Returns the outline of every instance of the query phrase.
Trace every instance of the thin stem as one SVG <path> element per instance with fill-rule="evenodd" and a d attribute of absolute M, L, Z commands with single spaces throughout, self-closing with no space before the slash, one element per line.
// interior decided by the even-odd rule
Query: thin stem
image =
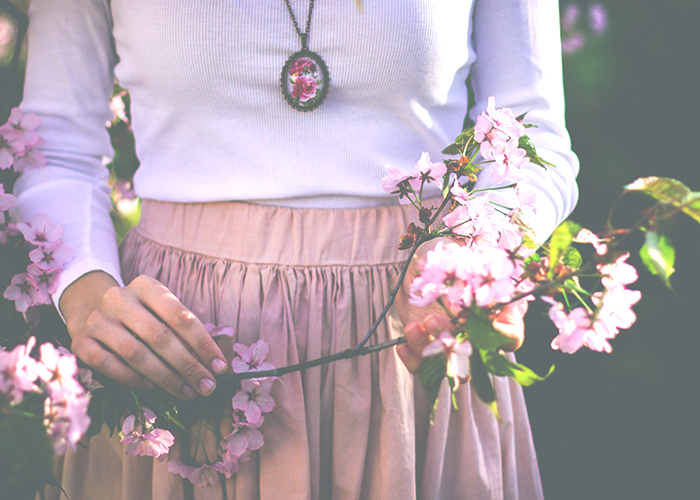
<path fill-rule="evenodd" d="M 252 371 L 223 376 L 221 380 L 238 381 L 244 379 L 270 377 L 278 377 L 290 373 L 303 370 L 342 359 L 347 359 L 380 351 L 406 342 L 405 337 L 400 337 L 378 344 L 367 347 L 355 348 L 347 349 L 338 353 L 297 364 L 270 370 Z"/>
<path fill-rule="evenodd" d="M 208 457 L 205 446 L 202 440 L 201 435 L 201 429 L 202 425 L 200 422 L 200 426 L 199 428 L 195 425 L 193 427 L 196 433 L 198 441 L 198 446 L 201 445 L 204 455 L 206 464 L 211 466 L 211 463 Z"/>
<path fill-rule="evenodd" d="M 352 349 L 356 351 L 363 348 L 369 339 L 376 331 L 379 326 L 394 303 L 396 297 L 402 285 L 409 267 L 417 249 L 427 239 L 419 238 L 415 243 L 411 250 L 410 254 L 402 268 L 396 284 L 390 295 L 388 300 L 384 308 L 362 340 Z"/>
<path fill-rule="evenodd" d="M 583 300 L 579 294 L 575 289 L 571 289 L 571 292 L 577 297 L 580 302 L 586 309 L 591 315 L 593 312 L 587 303 Z"/>
<path fill-rule="evenodd" d="M 517 183 L 515 183 L 505 186 L 496 187 L 490 188 L 485 188 L 471 191 L 470 194 L 481 192 L 489 191 L 493 191 L 506 189 L 513 188 L 517 186 Z"/>

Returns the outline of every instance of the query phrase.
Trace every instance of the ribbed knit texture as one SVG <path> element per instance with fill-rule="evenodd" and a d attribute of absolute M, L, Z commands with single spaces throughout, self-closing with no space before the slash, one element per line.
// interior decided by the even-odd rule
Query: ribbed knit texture
<path fill-rule="evenodd" d="M 114 76 L 131 92 L 133 124 L 141 166 L 134 180 L 139 196 L 162 201 L 197 202 L 232 200 L 310 208 L 352 208 L 397 203 L 379 187 L 389 165 L 410 169 L 424 150 L 440 160 L 440 152 L 460 132 L 467 105 L 466 79 L 471 69 L 477 101 L 471 117 L 484 110 L 488 96 L 495 95 L 497 107 L 511 106 L 516 113 L 531 111 L 528 120 L 541 128 L 528 130 L 544 157 L 558 166 L 547 171 L 528 166 L 541 208 L 534 228 L 543 239 L 571 211 L 576 200 L 575 177 L 578 167 L 565 132 L 557 4 L 556 0 L 364 0 L 361 12 L 352 0 L 316 0 L 308 44 L 328 65 L 332 85 L 324 103 L 313 112 L 299 113 L 283 100 L 279 86 L 280 73 L 287 58 L 301 47 L 283 0 L 111 0 L 33 0 L 30 9 L 29 55 L 23 111 L 41 115 L 47 167 L 26 172 L 15 187 L 26 218 L 43 211 L 65 226 L 64 241 L 79 254 L 63 273 L 55 301 L 70 283 L 86 272 L 100 268 L 119 279 L 119 264 L 108 212 L 110 205 L 102 156 L 112 154 L 103 124 L 112 117 L 107 104 Z M 309 0 L 289 0 L 303 31 Z M 491 177 L 484 171 L 479 184 L 488 185 Z M 499 202 L 514 204 L 499 192 Z"/>

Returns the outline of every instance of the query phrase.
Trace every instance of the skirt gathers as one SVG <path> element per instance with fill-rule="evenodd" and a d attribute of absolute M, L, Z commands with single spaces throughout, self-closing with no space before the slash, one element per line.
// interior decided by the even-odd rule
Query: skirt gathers
<path fill-rule="evenodd" d="M 457 392 L 458 411 L 451 407 L 449 387 L 443 382 L 433 426 L 429 421 L 429 408 L 422 387 L 399 361 L 394 348 L 282 376 L 273 385 L 274 410 L 266 415 L 262 430 L 265 442 L 226 484 L 228 499 L 248 500 L 313 499 L 394 499 L 403 500 L 542 499 L 542 489 L 522 391 L 510 378 L 494 378 L 502 422 L 498 422 L 467 384 Z M 412 206 L 333 210 L 295 209 L 234 202 L 185 204 L 144 200 L 141 221 L 120 246 L 124 282 L 143 274 L 154 277 L 170 289 L 202 321 L 235 328 L 234 342 L 250 345 L 261 337 L 271 346 L 266 360 L 279 367 L 355 347 L 386 303 L 407 253 L 396 250 L 399 238 L 413 218 Z M 166 463 L 147 457 L 127 457 L 117 435 L 109 438 L 105 429 L 85 447 L 69 453 L 57 468 L 58 476 L 70 499 L 182 500 L 182 478 L 167 471 Z M 401 335 L 402 328 L 396 314 L 392 312 L 369 343 L 379 343 Z M 222 499 L 221 484 L 194 490 L 195 500 Z M 230 340 L 219 343 L 230 360 L 233 356 Z M 180 457 L 179 436 L 168 458 Z M 213 435 L 206 448 L 216 449 Z"/>

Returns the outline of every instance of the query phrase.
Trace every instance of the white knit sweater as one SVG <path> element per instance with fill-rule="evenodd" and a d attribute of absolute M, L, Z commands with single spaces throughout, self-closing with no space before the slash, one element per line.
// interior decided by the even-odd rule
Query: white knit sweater
<path fill-rule="evenodd" d="M 112 117 L 108 103 L 114 77 L 131 92 L 133 124 L 141 166 L 135 177 L 136 193 L 143 198 L 181 202 L 236 200 L 310 208 L 348 208 L 397 203 L 381 189 L 380 181 L 390 165 L 411 169 L 424 150 L 435 160 L 461 130 L 467 104 L 466 77 L 471 73 L 476 99 L 472 119 L 485 108 L 488 96 L 496 96 L 496 107 L 511 107 L 516 114 L 529 110 L 528 121 L 540 127 L 528 130 L 543 157 L 558 166 L 554 169 L 526 168 L 541 207 L 534 228 L 542 240 L 571 212 L 578 196 L 575 181 L 578 165 L 565 130 L 557 0 L 364 0 L 361 12 L 352 0 L 315 0 L 308 47 L 323 57 L 330 71 L 331 87 L 325 102 L 313 112 L 298 113 L 285 102 L 279 88 L 279 76 L 286 59 L 301 46 L 283 0 L 31 0 L 29 50 L 23 111 L 39 114 L 47 166 L 25 172 L 15 187 L 26 220 L 43 211 L 65 227 L 63 239 L 78 254 L 63 272 L 54 301 L 72 281 L 92 270 L 104 270 L 121 282 L 116 244 L 109 213 L 110 203 L 103 157 L 112 154 L 104 123 Z M 303 31 L 309 4 L 308 0 L 289 0 Z M 480 174 L 480 188 L 492 184 L 488 169 Z"/>

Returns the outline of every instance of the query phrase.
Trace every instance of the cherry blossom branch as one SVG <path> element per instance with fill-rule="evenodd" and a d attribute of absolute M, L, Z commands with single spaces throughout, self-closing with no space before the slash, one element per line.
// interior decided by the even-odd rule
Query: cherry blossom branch
<path fill-rule="evenodd" d="M 368 354 L 386 349 L 406 342 L 405 337 L 397 337 L 397 338 L 367 347 L 360 347 L 350 348 L 340 352 L 330 355 L 300 363 L 279 368 L 268 370 L 251 371 L 220 376 L 220 380 L 224 381 L 237 382 L 244 379 L 271 377 L 278 377 L 290 373 L 307 369 L 343 359 L 347 359 Z"/>
<path fill-rule="evenodd" d="M 411 262 L 418 248 L 421 244 L 429 239 L 423 238 L 419 238 L 412 247 L 409 255 L 402 268 L 396 284 L 390 295 L 388 300 L 380 314 L 363 338 L 352 350 L 354 352 L 358 352 L 362 350 L 369 339 L 376 331 L 379 326 L 394 303 L 397 295 L 402 285 Z"/>

